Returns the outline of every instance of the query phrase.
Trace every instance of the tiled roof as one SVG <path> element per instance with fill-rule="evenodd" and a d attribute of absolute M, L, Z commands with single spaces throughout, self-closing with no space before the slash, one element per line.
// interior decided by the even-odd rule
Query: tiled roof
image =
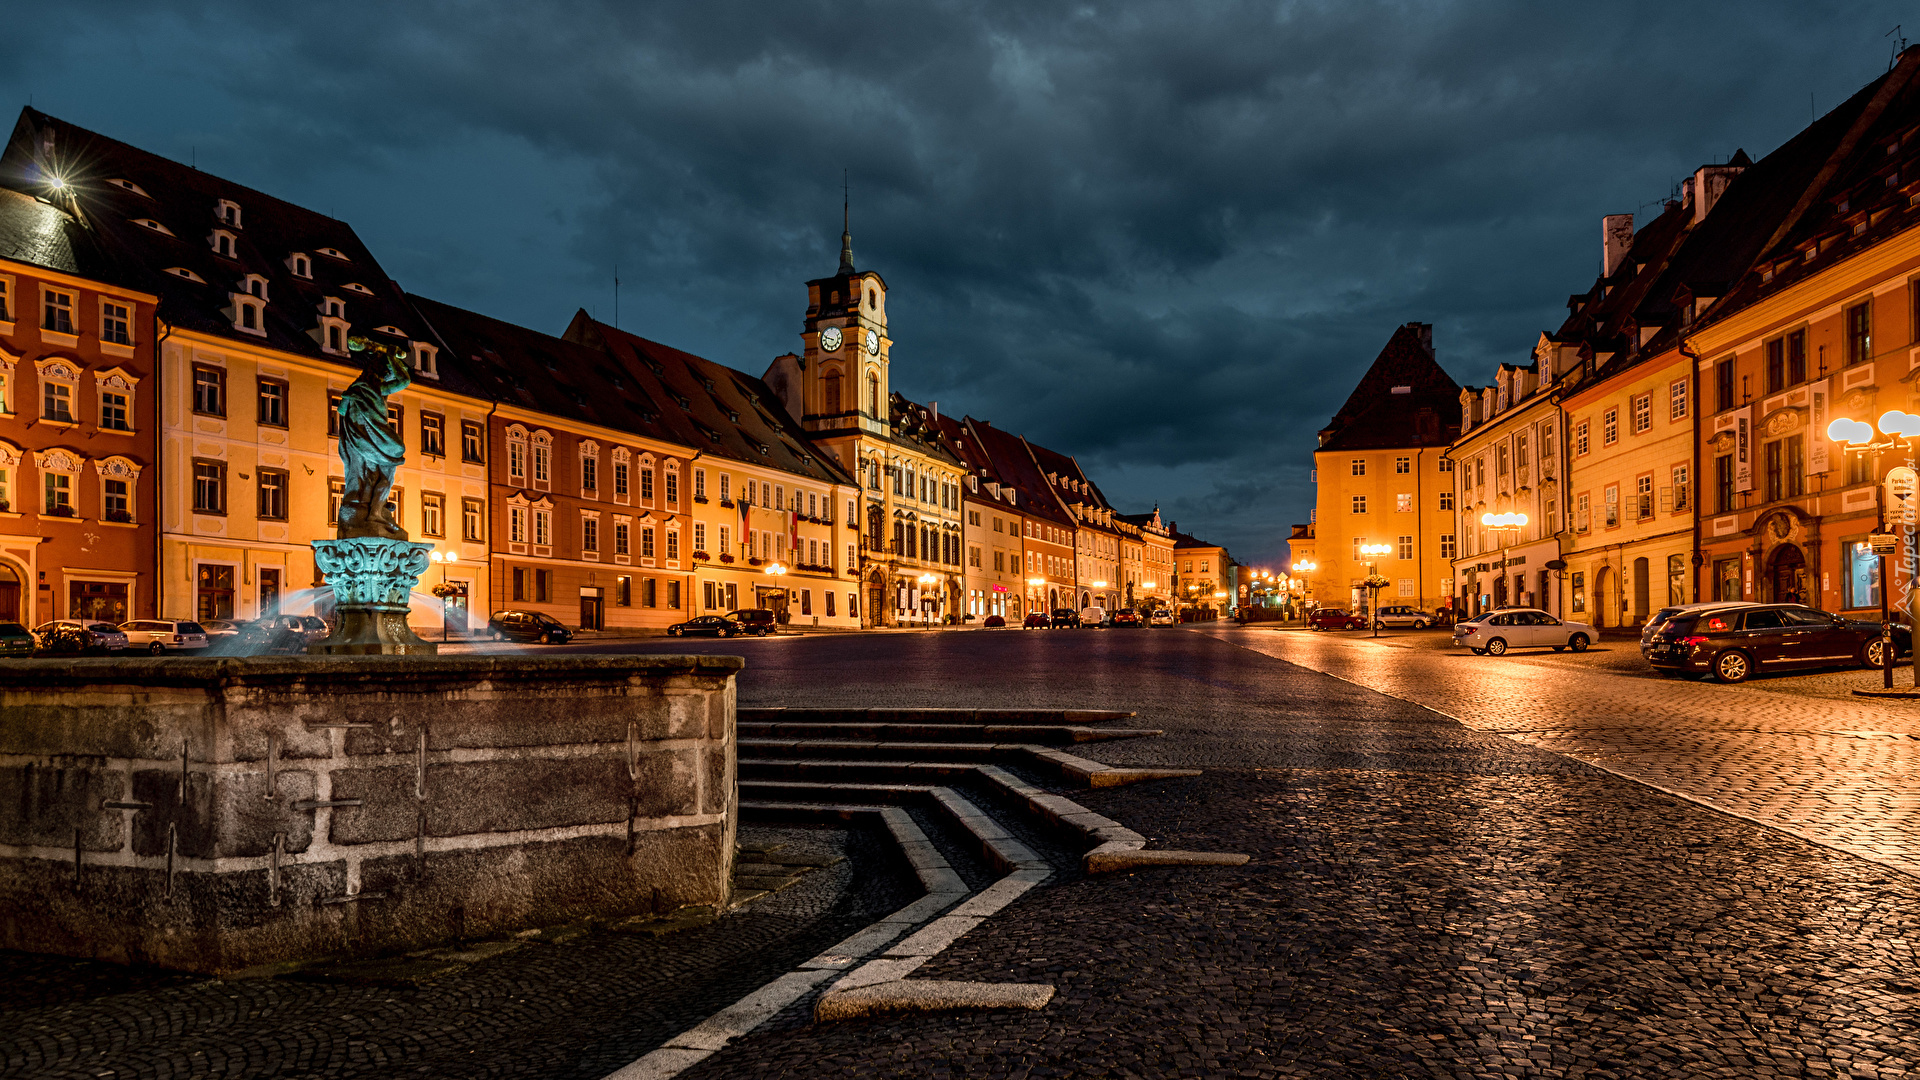
<path fill-rule="evenodd" d="M 977 443 L 988 456 L 990 469 L 1001 478 L 1000 482 L 1013 487 L 1019 494 L 1017 509 L 1030 516 L 1047 520 L 1064 527 L 1073 528 L 1077 523 L 1047 481 L 1029 443 L 1021 437 L 994 427 L 989 422 L 968 417 L 966 422 Z"/>
<path fill-rule="evenodd" d="M 28 194 L 14 191 L 0 191 L 0 258 L 70 274 L 89 276 L 94 267 L 84 266 L 82 252 L 90 252 L 91 246 L 85 234 L 73 217 L 60 208 Z"/>
<path fill-rule="evenodd" d="M 1410 322 L 1397 329 L 1348 398 L 1321 433 L 1320 450 L 1354 450 L 1446 445 L 1459 435 L 1459 386 L 1437 363 L 1431 345 L 1431 325 Z"/>
<path fill-rule="evenodd" d="M 603 353 L 633 378 L 641 397 L 657 404 L 658 423 L 677 434 L 672 440 L 708 454 L 768 466 L 829 483 L 853 484 L 852 478 L 829 457 L 815 452 L 807 432 L 788 414 L 780 399 L 760 378 L 596 321 L 580 310 L 564 335 L 566 339 Z"/>
<path fill-rule="evenodd" d="M 355 368 L 351 358 L 326 354 L 315 335 L 323 297 L 339 299 L 352 333 L 380 339 L 379 327 L 394 327 L 406 340 L 429 340 L 404 296 L 346 223 L 29 109 L 24 109 L 0 161 L 0 187 L 48 196 L 56 176 L 64 186 L 55 197 L 70 205 L 105 260 L 122 269 L 122 283 L 159 296 L 159 316 L 171 325 Z M 263 335 L 238 330 L 226 310 L 250 273 L 267 281 Z M 217 228 L 235 237 L 232 257 L 218 253 L 210 241 Z M 442 366 L 439 385 L 458 392 L 466 389 L 457 370 Z M 222 199 L 239 206 L 237 226 L 215 218 Z M 307 255 L 312 276 L 297 277 L 288 263 L 295 252 Z"/>

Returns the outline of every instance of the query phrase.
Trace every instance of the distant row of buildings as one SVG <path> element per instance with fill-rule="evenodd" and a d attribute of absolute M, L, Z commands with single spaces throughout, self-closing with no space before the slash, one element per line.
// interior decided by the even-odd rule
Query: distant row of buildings
<path fill-rule="evenodd" d="M 1379 601 L 1472 610 L 1526 604 L 1602 626 L 1634 625 L 1665 604 L 1726 599 L 1786 600 L 1877 617 L 1883 585 L 1868 537 L 1881 519 L 1880 485 L 1889 468 L 1913 458 L 1912 444 L 1892 439 L 1870 452 L 1829 441 L 1828 424 L 1841 417 L 1873 424 L 1887 410 L 1920 411 L 1920 50 L 1904 51 L 1887 74 L 1757 162 L 1742 153 L 1698 170 L 1650 222 L 1623 213 L 1603 218 L 1601 274 L 1569 299 L 1567 320 L 1539 337 L 1523 361 L 1501 364 L 1490 385 L 1460 388 L 1434 363 L 1430 326 L 1403 326 L 1323 433 L 1316 455 L 1315 521 L 1294 528 L 1293 559 L 1318 563 L 1308 580 L 1321 603 L 1363 604 L 1370 569 L 1390 580 Z M 1895 560 L 1895 604 L 1910 590 L 1911 534 Z M 1362 547 L 1385 543 L 1391 554 L 1362 557 Z"/>
<path fill-rule="evenodd" d="M 556 337 L 402 291 L 347 224 L 27 109 L 0 158 L 0 620 L 33 624 L 53 618 L 245 618 L 312 605 L 320 585 L 309 543 L 332 535 L 343 486 L 335 433 L 339 395 L 356 376 L 355 337 L 406 349 L 414 384 L 393 398 L 390 421 L 408 450 L 391 495 L 396 518 L 414 539 L 435 544 L 436 567 L 419 588 L 443 587 L 452 624 L 504 607 L 537 609 L 584 628 L 649 628 L 742 607 L 774 608 L 799 625 L 849 628 L 1021 615 L 1054 607 L 1206 605 L 1232 586 L 1229 555 L 1148 514 L 1120 514 L 1074 459 L 979 421 L 911 402 L 891 389 L 886 285 L 878 273 L 855 269 L 847 235 L 836 274 L 808 282 L 800 352 L 779 356 L 760 378 L 579 315 Z M 436 630 L 441 605 L 424 597 L 415 621 Z"/>

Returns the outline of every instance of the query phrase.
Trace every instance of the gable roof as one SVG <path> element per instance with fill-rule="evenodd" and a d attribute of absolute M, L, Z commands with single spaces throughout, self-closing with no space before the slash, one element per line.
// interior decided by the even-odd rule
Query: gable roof
<path fill-rule="evenodd" d="M 672 440 L 707 454 L 775 468 L 828 483 L 853 485 L 853 479 L 828 456 L 815 452 L 808 434 L 786 410 L 779 397 L 760 379 L 718 363 L 598 322 L 580 309 L 566 331 L 565 339 L 605 354 L 634 378 L 642 394 L 658 403 L 657 422 L 679 434 Z"/>
<path fill-rule="evenodd" d="M 1320 433 L 1320 450 L 1354 450 L 1448 445 L 1458 434 L 1459 386 L 1438 364 L 1433 351 L 1431 324 L 1409 323 L 1397 328 L 1342 407 Z"/>
<path fill-rule="evenodd" d="M 405 340 L 430 340 L 401 292 L 346 223 L 30 109 L 23 109 L 0 161 L 0 187 L 54 198 L 85 231 L 103 258 L 118 268 L 119 282 L 159 296 L 158 315 L 171 325 L 359 369 L 349 356 L 325 353 L 316 335 L 323 297 L 340 299 L 353 334 L 376 336 L 380 327 L 394 327 Z M 267 282 L 263 335 L 235 329 L 230 304 L 250 274 Z M 223 256 L 211 244 L 216 228 L 233 235 L 233 255 Z M 222 199 L 239 207 L 239 223 L 227 224 L 215 217 Z M 311 277 L 296 276 L 288 262 L 295 252 L 308 255 Z M 460 375 L 442 368 L 439 385 L 459 391 Z"/>

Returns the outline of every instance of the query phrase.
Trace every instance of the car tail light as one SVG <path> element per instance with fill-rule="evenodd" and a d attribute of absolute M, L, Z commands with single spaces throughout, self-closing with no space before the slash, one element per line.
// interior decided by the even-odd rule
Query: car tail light
<path fill-rule="evenodd" d="M 184 640 L 181 634 L 176 633 L 171 635 L 171 640 L 176 643 Z"/>

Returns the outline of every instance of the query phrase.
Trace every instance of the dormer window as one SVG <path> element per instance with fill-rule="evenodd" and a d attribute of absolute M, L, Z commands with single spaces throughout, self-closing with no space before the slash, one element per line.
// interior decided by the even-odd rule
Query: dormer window
<path fill-rule="evenodd" d="M 344 284 L 344 288 L 366 295 L 373 295 L 372 290 L 361 284 L 356 282 Z"/>
<path fill-rule="evenodd" d="M 233 298 L 233 310 L 234 328 L 243 332 L 264 336 L 264 301 L 251 293 L 234 293 Z"/>
<path fill-rule="evenodd" d="M 348 326 L 344 314 L 344 303 L 336 297 L 324 297 L 318 308 L 320 314 L 316 326 L 310 333 L 325 352 L 343 355 L 346 351 Z"/>
<path fill-rule="evenodd" d="M 216 219 L 228 226 L 236 229 L 241 227 L 241 207 L 230 200 L 222 199 L 217 202 L 215 210 Z"/>
<path fill-rule="evenodd" d="M 134 223 L 153 231 L 170 237 L 175 235 L 166 226 L 155 220 L 147 218 L 134 219 Z"/>
<path fill-rule="evenodd" d="M 210 239 L 212 249 L 218 254 L 227 258 L 235 258 L 235 235 L 223 229 L 214 231 Z"/>
<path fill-rule="evenodd" d="M 336 318 L 344 318 L 344 304 L 336 298 L 327 297 L 324 301 L 322 307 L 323 312 L 327 317 Z"/>
<path fill-rule="evenodd" d="M 242 291 L 263 301 L 268 301 L 268 281 L 262 275 L 250 274 L 243 279 L 242 286 Z"/>
<path fill-rule="evenodd" d="M 346 256 L 335 248 L 327 247 L 322 247 L 317 249 L 319 254 L 343 261 L 349 261 Z"/>
<path fill-rule="evenodd" d="M 106 181 L 110 184 L 141 196 L 151 198 L 139 185 L 125 179 L 115 178 Z"/>
<path fill-rule="evenodd" d="M 169 267 L 164 272 L 196 283 L 205 284 L 205 280 L 194 272 L 183 267 Z"/>
<path fill-rule="evenodd" d="M 311 279 L 311 264 L 308 256 L 303 253 L 295 252 L 289 258 L 287 264 L 290 270 L 295 276 L 307 279 Z"/>
<path fill-rule="evenodd" d="M 389 324 L 379 326 L 375 328 L 375 332 L 398 337 L 404 337 L 405 335 L 403 331 L 396 327 Z"/>
<path fill-rule="evenodd" d="M 437 347 L 421 342 L 411 342 L 411 349 L 416 372 L 425 377 L 438 379 L 437 356 Z"/>

